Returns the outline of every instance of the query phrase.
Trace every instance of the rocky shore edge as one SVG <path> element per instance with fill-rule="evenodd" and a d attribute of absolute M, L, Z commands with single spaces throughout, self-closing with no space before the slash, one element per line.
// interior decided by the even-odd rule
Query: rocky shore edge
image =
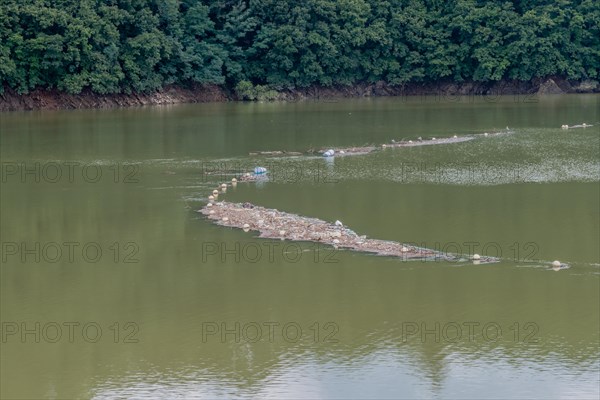
<path fill-rule="evenodd" d="M 495 82 L 453 82 L 409 83 L 402 85 L 391 85 L 382 81 L 374 83 L 361 83 L 350 86 L 312 87 L 278 91 L 275 100 L 290 102 L 308 100 L 332 100 L 343 98 L 397 96 L 428 96 L 432 95 L 447 96 L 484 95 L 490 96 L 507 95 L 525 95 L 530 96 L 554 94 L 581 93 L 600 93 L 600 82 L 593 80 L 571 81 L 558 77 L 536 78 L 530 81 L 503 80 Z M 151 105 L 164 105 L 185 103 L 222 102 L 239 100 L 236 94 L 227 88 L 216 85 L 194 85 L 184 86 L 168 86 L 158 91 L 147 93 L 96 94 L 88 90 L 78 94 L 71 94 L 52 89 L 37 88 L 26 94 L 20 94 L 6 86 L 0 95 L 0 111 L 112 108 L 123 107 L 135 107 Z"/>

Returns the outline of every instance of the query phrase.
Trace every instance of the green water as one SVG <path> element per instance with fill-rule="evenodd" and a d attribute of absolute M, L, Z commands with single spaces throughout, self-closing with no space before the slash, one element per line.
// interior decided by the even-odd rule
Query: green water
<path fill-rule="evenodd" d="M 599 398 L 600 346 L 600 138 L 599 95 L 538 98 L 450 98 L 373 99 L 287 104 L 211 104 L 104 111 L 45 112 L 0 114 L 2 265 L 0 271 L 2 337 L 0 398 L 401 398 Z M 407 261 L 342 251 L 312 245 L 255 239 L 254 234 L 215 226 L 196 213 L 217 184 L 232 178 L 223 169 L 246 170 L 260 165 L 269 167 L 271 180 L 257 184 L 240 184 L 219 198 L 249 202 L 330 221 L 339 220 L 360 234 L 468 254 L 474 252 L 502 257 L 496 264 Z M 455 144 L 384 150 L 367 155 L 327 160 L 318 157 L 276 158 L 248 156 L 249 151 L 336 147 L 502 131 L 514 132 Z M 595 124 L 587 129 L 560 130 L 561 124 Z M 557 258 L 570 267 L 554 272 L 548 263 Z"/>

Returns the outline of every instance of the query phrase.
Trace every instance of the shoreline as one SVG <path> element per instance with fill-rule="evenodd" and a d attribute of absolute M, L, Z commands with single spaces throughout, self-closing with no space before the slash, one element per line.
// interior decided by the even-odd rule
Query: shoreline
<path fill-rule="evenodd" d="M 503 80 L 495 82 L 458 82 L 445 81 L 425 83 L 409 83 L 399 86 L 393 86 L 384 82 L 368 83 L 359 83 L 351 86 L 313 87 L 279 91 L 275 101 L 294 102 L 300 101 L 371 97 L 434 96 L 471 96 L 529 95 L 527 96 L 585 93 L 600 93 L 600 83 L 591 80 L 571 81 L 558 77 L 548 78 L 538 78 L 528 81 Z M 5 87 L 4 92 L 0 94 L 0 112 L 46 110 L 103 109 L 147 106 L 198 103 L 241 101 L 229 88 L 216 85 L 201 85 L 179 86 L 170 85 L 158 91 L 147 93 L 137 93 L 99 94 L 86 90 L 79 94 L 71 94 L 52 89 L 37 88 L 26 94 L 19 94 L 12 89 Z"/>

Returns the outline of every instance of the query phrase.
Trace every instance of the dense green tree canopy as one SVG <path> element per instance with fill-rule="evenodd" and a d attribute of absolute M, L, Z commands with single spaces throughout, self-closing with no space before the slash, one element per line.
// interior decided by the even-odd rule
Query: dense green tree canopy
<path fill-rule="evenodd" d="M 497 81 L 503 79 L 529 80 L 533 78 L 557 75 L 572 79 L 600 78 L 600 2 L 596 0 L 508 1 L 488 0 L 96 0 L 0 0 L 0 88 L 11 87 L 23 93 L 37 87 L 56 88 L 73 94 L 88 88 L 97 93 L 142 92 L 156 90 L 168 84 L 223 84 L 233 88 L 242 81 L 277 89 L 325 85 L 346 85 L 383 80 L 391 84 L 451 80 Z"/>

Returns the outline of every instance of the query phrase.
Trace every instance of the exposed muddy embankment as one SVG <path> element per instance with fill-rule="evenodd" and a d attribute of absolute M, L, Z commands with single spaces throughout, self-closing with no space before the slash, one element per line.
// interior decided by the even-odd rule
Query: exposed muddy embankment
<path fill-rule="evenodd" d="M 596 93 L 600 92 L 600 84 L 596 81 L 570 81 L 557 77 L 551 78 L 537 78 L 527 82 L 510 80 L 494 82 L 462 82 L 412 83 L 399 86 L 390 85 L 384 82 L 370 83 L 362 83 L 351 86 L 314 87 L 280 91 L 277 100 L 289 101 L 380 96 L 455 95 L 490 95 Z M 88 90 L 78 94 L 71 94 L 52 89 L 36 89 L 27 94 L 20 94 L 13 90 L 5 87 L 4 93 L 0 94 L 0 111 L 73 109 L 126 107 L 152 105 L 163 105 L 183 103 L 219 102 L 238 100 L 235 94 L 226 88 L 215 85 L 204 86 L 194 85 L 188 87 L 170 86 L 152 93 L 110 94 L 97 94 Z"/>

